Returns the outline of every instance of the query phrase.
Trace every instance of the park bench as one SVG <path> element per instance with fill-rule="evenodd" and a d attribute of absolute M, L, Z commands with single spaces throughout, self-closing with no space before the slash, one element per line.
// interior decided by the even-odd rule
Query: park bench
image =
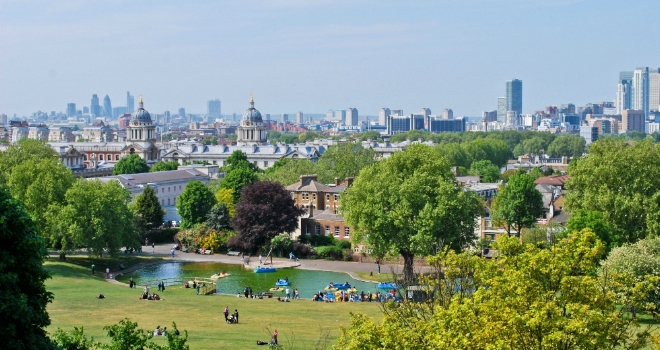
<path fill-rule="evenodd" d="M 182 252 L 188 253 L 187 252 L 189 251 L 187 247 L 186 248 L 182 248 L 181 251 Z"/>
<path fill-rule="evenodd" d="M 242 253 L 235 251 L 229 251 L 227 254 L 227 255 L 232 256 L 238 256 Z"/>

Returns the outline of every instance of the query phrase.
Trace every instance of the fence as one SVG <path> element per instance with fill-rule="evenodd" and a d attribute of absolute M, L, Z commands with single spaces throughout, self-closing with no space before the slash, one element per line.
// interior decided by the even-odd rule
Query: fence
<path fill-rule="evenodd" d="M 189 281 L 196 281 L 196 283 L 200 284 L 200 294 L 207 295 L 216 293 L 216 285 L 214 280 L 209 278 L 197 277 L 178 277 L 174 278 L 168 278 L 148 280 L 140 280 L 137 286 L 142 286 L 146 285 L 150 288 L 156 288 L 158 284 L 162 282 L 166 287 L 171 286 L 179 285 L 183 285 Z"/>

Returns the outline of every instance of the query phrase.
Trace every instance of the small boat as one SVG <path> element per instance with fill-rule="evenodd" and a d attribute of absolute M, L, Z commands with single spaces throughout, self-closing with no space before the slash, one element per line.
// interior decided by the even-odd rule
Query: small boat
<path fill-rule="evenodd" d="M 287 280 L 282 279 L 278 279 L 276 283 L 276 286 L 289 286 L 289 281 Z"/>
<path fill-rule="evenodd" d="M 216 279 L 230 276 L 230 274 L 228 273 L 223 273 L 219 274 L 215 274 L 210 277 L 212 279 Z"/>
<path fill-rule="evenodd" d="M 268 267 L 260 266 L 254 269 L 255 274 L 256 273 L 261 273 L 276 272 L 276 268 L 274 267 Z"/>
<path fill-rule="evenodd" d="M 336 290 L 347 290 L 351 288 L 350 284 L 348 284 L 332 283 L 334 284 L 330 284 L 324 289 L 329 291 Z"/>
<path fill-rule="evenodd" d="M 273 292 L 280 292 L 284 291 L 284 288 L 278 287 L 277 287 L 270 288 L 270 291 Z"/>
<path fill-rule="evenodd" d="M 393 282 L 379 282 L 377 286 L 378 289 L 396 289 L 400 287 L 400 286 Z"/>

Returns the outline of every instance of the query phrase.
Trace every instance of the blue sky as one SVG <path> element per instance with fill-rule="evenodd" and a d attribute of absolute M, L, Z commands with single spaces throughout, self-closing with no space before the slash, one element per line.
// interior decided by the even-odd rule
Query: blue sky
<path fill-rule="evenodd" d="M 504 95 L 505 81 L 514 77 L 524 81 L 523 112 L 531 112 L 547 105 L 573 102 L 577 105 L 614 99 L 619 71 L 642 66 L 660 67 L 660 46 L 657 36 L 660 31 L 660 1 L 571 0 L 335 1 L 288 0 L 276 1 L 1 1 L 0 6 L 0 113 L 24 115 L 36 111 L 64 111 L 67 101 L 89 106 L 92 93 L 110 96 L 115 107 L 125 105 L 125 91 L 144 96 L 146 108 L 155 114 L 184 107 L 190 113 L 205 113 L 208 99 L 221 99 L 223 113 L 242 112 L 248 105 L 250 92 L 255 95 L 256 107 L 264 113 L 320 112 L 356 106 L 361 114 L 375 115 L 381 106 L 413 113 L 426 106 L 439 115 L 444 108 L 452 108 L 455 115 L 478 116 L 483 110 L 496 110 L 497 97 Z"/>

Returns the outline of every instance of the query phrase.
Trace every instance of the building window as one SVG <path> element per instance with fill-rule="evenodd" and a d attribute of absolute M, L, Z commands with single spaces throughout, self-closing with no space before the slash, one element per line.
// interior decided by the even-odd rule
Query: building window
<path fill-rule="evenodd" d="M 312 199 L 315 200 L 316 200 L 316 193 L 313 193 L 312 195 Z"/>
<path fill-rule="evenodd" d="M 168 192 L 172 191 L 171 190 L 171 187 L 168 187 Z"/>
<path fill-rule="evenodd" d="M 100 161 L 104 160 L 104 155 L 103 154 L 99 154 L 99 160 L 102 160 Z"/>
<path fill-rule="evenodd" d="M 115 156 L 115 160 L 118 161 L 120 160 L 120 155 L 118 154 L 116 155 Z"/>
<path fill-rule="evenodd" d="M 161 192 L 164 193 L 165 188 L 161 188 Z"/>
<path fill-rule="evenodd" d="M 315 227 L 315 231 L 316 235 L 320 235 L 321 231 L 321 226 L 318 224 L 316 224 Z"/>
<path fill-rule="evenodd" d="M 339 226 L 335 226 L 334 229 L 334 235 L 335 237 L 339 237 L 340 233 L 340 228 Z"/>
<path fill-rule="evenodd" d="M 306 234 L 309 235 L 311 234 L 311 231 L 310 224 L 306 224 Z"/>
<path fill-rule="evenodd" d="M 105 158 L 109 161 L 112 161 L 112 155 L 111 154 L 107 154 L 107 158 Z"/>
<path fill-rule="evenodd" d="M 338 194 L 334 194 L 334 201 L 338 201 L 339 197 L 339 195 Z"/>
<path fill-rule="evenodd" d="M 264 161 L 264 168 L 266 168 L 270 165 L 268 165 L 268 161 Z"/>
<path fill-rule="evenodd" d="M 326 209 L 325 207 L 326 210 L 330 210 L 330 205 L 326 205 Z"/>
<path fill-rule="evenodd" d="M 303 192 L 302 195 L 302 200 L 309 200 L 309 193 L 305 192 Z"/>
<path fill-rule="evenodd" d="M 326 237 L 328 235 L 330 235 L 330 227 L 331 226 L 327 225 L 325 227 L 325 233 Z"/>
<path fill-rule="evenodd" d="M 330 194 L 326 194 L 326 201 L 329 201 L 330 199 Z"/>
<path fill-rule="evenodd" d="M 291 192 L 291 196 L 294 201 L 295 201 L 296 197 L 295 199 L 295 192 Z"/>
<path fill-rule="evenodd" d="M 170 198 L 168 198 L 168 207 L 170 204 Z"/>
<path fill-rule="evenodd" d="M 344 238 L 350 238 L 350 228 L 348 227 L 347 226 L 344 230 Z"/>

